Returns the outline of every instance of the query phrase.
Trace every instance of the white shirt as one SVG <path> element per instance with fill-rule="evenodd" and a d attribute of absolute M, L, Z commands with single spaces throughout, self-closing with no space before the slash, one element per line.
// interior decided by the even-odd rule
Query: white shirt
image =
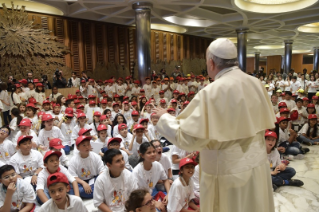
<path fill-rule="evenodd" d="M 313 88 L 312 86 L 318 86 L 318 85 L 317 81 L 308 81 L 307 85 L 308 87 L 308 93 L 316 93 L 317 92 L 317 88 Z"/>
<path fill-rule="evenodd" d="M 0 161 L 4 162 L 5 163 L 9 162 L 10 159 L 12 155 L 14 155 L 16 151 L 14 144 L 8 139 L 6 138 L 0 145 Z"/>
<path fill-rule="evenodd" d="M 75 177 L 77 177 L 83 180 L 88 180 L 94 178 L 94 177 L 99 175 L 101 172 L 105 171 L 105 167 L 102 161 L 100 156 L 95 153 L 91 151 L 88 157 L 86 158 L 82 158 L 79 153 L 75 153 L 71 160 L 70 160 L 68 169 L 71 175 Z"/>
<path fill-rule="evenodd" d="M 64 145 L 68 145 L 71 146 L 72 144 L 71 137 L 73 129 L 75 126 L 76 124 L 72 120 L 70 124 L 62 123 L 61 126 L 61 131 L 64 136 L 64 140 L 62 140 L 62 144 Z"/>
<path fill-rule="evenodd" d="M 283 142 L 286 142 L 289 138 L 288 131 L 287 129 L 283 130 L 279 127 L 279 134 L 278 145 Z"/>
<path fill-rule="evenodd" d="M 162 153 L 162 155 L 159 161 L 158 162 L 162 165 L 165 172 L 168 177 L 168 169 L 171 169 L 172 165 L 170 160 L 169 160 L 168 156 Z"/>
<path fill-rule="evenodd" d="M 57 97 L 58 97 L 63 94 L 60 93 L 54 94 L 51 93 L 49 96 L 49 100 L 50 102 L 55 101 L 56 101 Z"/>
<path fill-rule="evenodd" d="M 303 125 L 307 119 L 301 116 L 303 115 L 307 117 L 308 115 L 308 114 L 305 108 L 303 107 L 300 108 L 302 109 L 298 109 L 298 107 L 293 107 L 291 111 L 295 111 L 294 110 L 298 111 L 298 117 L 297 119 L 292 121 L 292 124 L 299 125 Z"/>
<path fill-rule="evenodd" d="M 295 107 L 296 107 L 296 105 L 295 101 L 291 100 L 283 100 L 280 102 L 285 102 L 287 106 L 288 109 L 290 110 Z"/>
<path fill-rule="evenodd" d="M 139 94 L 141 89 L 141 87 L 137 87 L 136 89 L 135 85 L 132 89 L 132 94 Z"/>
<path fill-rule="evenodd" d="M 154 124 L 149 124 L 148 127 L 149 137 L 150 135 L 151 140 L 160 140 L 161 136 L 162 137 L 158 131 L 157 132 L 156 126 L 152 125 Z"/>
<path fill-rule="evenodd" d="M 292 82 L 291 81 L 290 89 L 291 87 L 291 92 L 294 93 L 301 88 L 301 85 L 299 81 L 294 82 L 296 83 Z"/>
<path fill-rule="evenodd" d="M 73 129 L 71 136 L 71 143 L 74 144 L 75 144 L 75 140 L 80 136 L 78 134 L 79 132 L 82 128 L 80 128 L 80 127 L 77 123 L 76 125 Z M 83 128 L 84 128 L 87 129 L 91 129 L 89 125 L 87 124 L 85 124 Z M 92 136 L 92 132 L 91 134 L 92 131 L 90 131 L 90 135 Z"/>
<path fill-rule="evenodd" d="M 280 154 L 279 153 L 277 149 L 275 148 L 276 149 L 272 150 L 270 154 L 267 154 L 268 159 L 270 164 L 270 169 L 274 169 L 276 167 L 281 164 Z"/>
<path fill-rule="evenodd" d="M 194 185 L 194 191 L 199 192 L 200 190 L 199 173 L 200 173 L 199 170 L 199 165 L 196 165 L 195 167 L 195 171 L 192 177 L 192 178 Z"/>
<path fill-rule="evenodd" d="M 36 91 L 34 98 L 35 98 L 37 102 L 42 104 L 43 102 L 46 98 L 46 96 L 44 92 L 39 93 L 37 92 Z"/>
<path fill-rule="evenodd" d="M 122 139 L 122 142 L 120 144 L 120 148 L 124 148 L 128 150 L 130 142 L 131 142 L 133 135 L 129 132 L 128 132 L 126 137 L 125 139 L 122 135 L 118 134 L 119 135 L 115 136 Z"/>
<path fill-rule="evenodd" d="M 103 173 L 99 175 L 95 182 L 93 197 L 93 202 L 95 207 L 99 207 L 103 202 L 109 207 L 112 212 L 121 212 L 125 211 L 125 202 L 129 197 L 132 191 L 138 189 L 136 181 L 133 177 L 132 173 L 128 170 L 124 169 L 119 177 L 115 178 L 111 178 L 109 174 L 109 169 L 106 169 Z M 97 210 L 100 212 L 102 210 Z"/>
<path fill-rule="evenodd" d="M 29 155 L 22 155 L 21 151 L 17 151 L 17 153 L 12 156 L 9 162 L 9 164 L 13 166 L 14 167 L 17 174 L 24 178 L 30 176 L 32 176 L 38 168 L 44 168 L 43 159 L 43 157 L 41 153 L 35 150 L 31 149 L 31 151 Z"/>
<path fill-rule="evenodd" d="M 11 121 L 9 125 L 9 127 L 11 130 L 11 132 L 8 138 L 10 139 L 8 140 L 14 141 L 15 138 L 17 133 L 20 131 L 19 127 L 17 125 L 17 117 L 14 117 Z"/>
<path fill-rule="evenodd" d="M 12 96 L 12 97 L 11 99 L 11 94 L 9 99 L 10 101 L 10 106 L 11 104 L 10 110 L 15 107 L 17 107 L 14 105 L 22 103 L 21 102 L 20 97 L 14 92 Z M 12 99 L 13 97 L 13 101 Z"/>
<path fill-rule="evenodd" d="M 2 90 L 0 93 L 0 100 L 2 100 L 9 104 L 10 104 L 10 98 L 8 93 L 7 90 Z M 3 112 L 7 112 L 6 111 L 10 110 L 10 106 L 8 106 L 3 103 Z"/>
<path fill-rule="evenodd" d="M 35 97 L 36 93 L 34 88 L 33 90 L 28 90 L 30 91 L 26 92 L 27 98 Z"/>
<path fill-rule="evenodd" d="M 88 85 L 87 90 L 87 95 L 90 96 L 88 95 L 93 95 L 97 96 L 98 93 L 97 88 L 92 86 L 93 85 Z"/>
<path fill-rule="evenodd" d="M 44 128 L 40 130 L 38 138 L 39 140 L 39 145 L 42 145 L 49 148 L 49 138 L 58 138 L 62 140 L 63 142 L 64 138 L 64 137 L 59 127 L 53 126 L 51 130 L 48 131 L 44 129 Z"/>
<path fill-rule="evenodd" d="M 88 94 L 87 96 L 87 91 L 86 87 L 80 86 L 79 91 L 80 89 L 81 95 L 85 98 L 87 98 Z"/>
<path fill-rule="evenodd" d="M 298 133 L 299 135 L 303 134 L 307 134 L 308 129 L 309 127 L 308 123 L 305 123 Z M 319 136 L 319 134 L 318 127 L 316 127 L 317 132 L 317 136 Z M 313 128 L 311 128 L 310 131 L 310 136 L 312 134 L 313 130 Z"/>
<path fill-rule="evenodd" d="M 72 87 L 79 87 L 80 85 L 80 78 L 75 77 L 77 78 L 74 79 L 73 77 L 70 78 L 72 82 Z"/>
<path fill-rule="evenodd" d="M 110 97 L 112 98 L 114 93 L 115 93 L 115 86 L 113 85 L 111 86 L 107 85 L 104 90 L 105 90 L 106 94 Z"/>
<path fill-rule="evenodd" d="M 132 118 L 131 114 L 133 110 L 131 109 L 127 110 L 129 111 L 121 111 L 123 112 L 123 116 L 124 116 L 127 123 L 131 121 L 132 119 Z"/>
<path fill-rule="evenodd" d="M 47 186 L 47 179 L 50 174 L 48 170 L 46 168 L 42 170 L 41 171 L 38 176 L 37 181 L 37 185 L 36 190 L 41 190 L 39 189 L 45 190 L 43 189 L 48 189 Z M 75 181 L 75 179 L 64 166 L 60 165 L 59 164 L 60 171 L 58 171 L 64 174 L 65 174 L 71 184 Z"/>
<path fill-rule="evenodd" d="M 34 131 L 30 129 L 29 133 L 28 134 L 33 137 L 31 140 L 33 142 L 37 144 L 37 145 L 39 144 L 38 137 L 35 132 L 36 131 Z M 18 131 L 18 132 L 15 137 L 13 141 L 14 145 L 17 146 L 17 142 L 18 138 L 22 135 L 21 131 Z"/>
<path fill-rule="evenodd" d="M 22 203 L 35 203 L 35 199 L 36 197 L 35 193 L 31 184 L 27 183 L 22 179 L 21 178 L 17 178 L 16 189 L 13 194 L 11 200 L 11 212 L 15 212 L 19 210 L 22 205 Z M 5 199 L 6 193 L 4 190 L 2 184 L 0 187 L 0 207 L 3 207 Z"/>
<path fill-rule="evenodd" d="M 119 96 L 123 96 L 126 94 L 124 92 L 126 88 L 124 84 L 120 85 L 116 85 L 115 94 L 116 92 Z"/>
<path fill-rule="evenodd" d="M 138 156 L 138 151 L 140 147 L 140 145 L 145 142 L 148 142 L 148 140 L 143 136 L 141 144 L 140 144 L 136 142 L 136 136 L 133 142 L 132 149 L 133 150 L 129 151 L 130 153 L 136 156 Z"/>
<path fill-rule="evenodd" d="M 173 146 L 171 150 L 171 156 L 176 155 L 177 155 L 179 159 L 181 159 L 187 156 L 187 151 L 181 149 L 174 145 Z M 172 161 L 172 169 L 175 170 L 179 170 L 179 164 L 174 164 Z"/>
<path fill-rule="evenodd" d="M 67 193 L 68 199 L 69 197 L 70 206 L 68 206 L 66 210 L 64 210 L 58 209 L 56 205 L 52 199 L 50 199 L 42 205 L 38 212 L 88 212 L 88 211 L 81 198 L 77 196 L 73 195 L 68 195 Z"/>
<path fill-rule="evenodd" d="M 167 175 L 166 175 L 162 165 L 159 162 L 155 161 L 152 163 L 152 167 L 149 171 L 145 170 L 142 162 L 137 165 L 133 170 L 133 175 L 138 185 L 138 188 L 143 189 L 141 188 L 148 189 L 151 194 L 152 192 L 152 188 L 153 190 L 159 180 L 167 180 Z"/>
<path fill-rule="evenodd" d="M 145 95 L 147 99 L 151 98 L 152 92 L 152 86 L 153 85 L 149 84 L 150 85 L 144 84 L 143 88 L 145 91 Z"/>
<path fill-rule="evenodd" d="M 151 92 L 151 93 L 153 96 L 153 97 L 155 100 L 156 102 L 159 98 L 159 93 L 161 89 L 161 87 L 159 86 L 155 87 L 157 88 L 152 87 Z"/>
<path fill-rule="evenodd" d="M 178 177 L 173 183 L 170 189 L 169 195 L 168 198 L 169 199 L 167 207 L 167 212 L 179 212 L 183 209 L 188 209 L 189 205 L 189 201 L 195 198 L 193 190 L 194 190 L 194 187 L 192 179 L 190 177 L 189 184 L 190 185 L 184 186 L 181 181 Z"/>

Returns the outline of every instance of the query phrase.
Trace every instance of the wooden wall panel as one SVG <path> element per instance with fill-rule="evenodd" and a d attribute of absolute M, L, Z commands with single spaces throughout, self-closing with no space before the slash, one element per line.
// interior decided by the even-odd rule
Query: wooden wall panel
<path fill-rule="evenodd" d="M 254 72 L 255 58 L 253 57 L 251 58 L 247 58 L 246 61 L 246 72 L 249 73 L 247 72 L 253 73 Z"/>
<path fill-rule="evenodd" d="M 303 56 L 302 54 L 294 54 L 292 55 L 291 68 L 295 70 L 295 72 L 302 72 L 302 68 Z"/>
<path fill-rule="evenodd" d="M 268 56 L 267 59 L 267 73 L 271 73 L 270 72 L 271 69 L 275 69 L 277 73 L 278 72 L 281 70 L 281 55 L 277 55 L 275 56 Z"/>

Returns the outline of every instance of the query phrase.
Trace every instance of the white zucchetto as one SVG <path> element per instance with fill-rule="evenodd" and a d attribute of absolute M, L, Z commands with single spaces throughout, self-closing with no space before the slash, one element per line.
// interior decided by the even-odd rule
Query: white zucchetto
<path fill-rule="evenodd" d="M 208 50 L 211 53 L 215 56 L 220 58 L 223 59 L 233 59 L 237 58 L 237 49 L 233 42 L 226 38 L 221 38 L 214 41 L 209 45 Z"/>

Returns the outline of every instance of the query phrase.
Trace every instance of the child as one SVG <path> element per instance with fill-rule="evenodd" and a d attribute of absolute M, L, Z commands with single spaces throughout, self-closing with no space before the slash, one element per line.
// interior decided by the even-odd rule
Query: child
<path fill-rule="evenodd" d="M 96 141 L 97 143 L 101 143 L 103 144 L 103 148 L 101 150 L 99 154 L 101 155 L 99 156 L 103 156 L 105 152 L 108 148 L 107 149 L 108 140 L 112 137 L 108 137 L 107 132 L 107 127 L 105 125 L 101 124 L 102 125 L 99 125 L 97 129 L 98 135 L 98 139 Z"/>
<path fill-rule="evenodd" d="M 168 180 L 164 170 L 161 164 L 156 161 L 155 162 L 156 155 L 154 146 L 151 143 L 148 142 L 144 143 L 139 147 L 139 151 L 140 157 L 138 165 L 133 169 L 133 175 L 138 184 L 138 188 L 141 188 L 148 189 L 151 194 L 156 185 L 159 180 L 162 180 L 168 195 L 166 195 L 162 202 L 156 202 L 155 204 L 156 208 L 161 209 L 164 205 L 162 204 L 167 204 L 168 200 L 168 197 L 170 189 L 170 184 Z"/>
<path fill-rule="evenodd" d="M 311 103 L 307 105 L 307 109 L 306 110 L 308 114 L 316 114 L 316 112 L 315 105 Z"/>
<path fill-rule="evenodd" d="M 134 110 L 133 112 L 132 110 L 131 117 L 132 115 L 132 119 L 131 121 L 127 123 L 128 128 L 130 131 L 131 132 L 132 132 L 134 125 L 135 125 L 139 123 L 139 120 L 140 116 L 138 111 Z"/>
<path fill-rule="evenodd" d="M 272 181 L 274 190 L 275 190 L 280 186 L 286 185 L 297 186 L 299 187 L 303 185 L 303 182 L 299 180 L 294 179 L 294 180 L 290 179 L 296 174 L 296 172 L 293 168 L 289 167 L 288 167 L 283 163 L 281 162 L 280 155 L 277 149 L 276 150 L 277 139 L 277 135 L 275 132 L 269 131 L 265 133 L 266 152 L 267 150 L 268 159 L 270 164 L 271 174 Z"/>
<path fill-rule="evenodd" d="M 141 111 L 140 117 L 145 119 L 149 119 L 150 120 L 151 111 L 151 107 L 150 102 L 146 102 L 142 110 Z"/>
<path fill-rule="evenodd" d="M 171 107 L 167 109 L 167 111 L 170 115 L 174 116 L 178 116 L 176 114 L 176 110 L 173 108 Z"/>
<path fill-rule="evenodd" d="M 171 189 L 168 197 L 170 201 L 168 203 L 167 208 L 169 212 L 173 211 L 176 212 L 193 211 L 188 209 L 190 208 L 198 212 L 200 211 L 199 208 L 192 200 L 195 199 L 194 192 L 193 193 L 194 186 L 193 182 L 192 177 L 194 173 L 194 169 L 196 164 L 192 159 L 187 158 L 183 158 L 180 162 L 179 164 L 180 174 L 179 178 L 175 180 L 171 187 Z"/>
<path fill-rule="evenodd" d="M 0 167 L 0 178 L 1 176 L 0 183 L 2 184 L 0 187 L 0 211 L 7 212 L 13 211 L 17 211 L 26 212 L 33 211 L 35 207 L 35 194 L 31 184 L 25 182 L 23 179 L 19 178 L 13 166 L 9 165 L 5 165 Z"/>
<path fill-rule="evenodd" d="M 4 126 L 0 128 L 0 161 L 1 161 L 6 164 L 7 163 L 8 163 L 11 157 L 15 154 L 16 150 L 15 151 L 15 146 L 8 138 L 10 135 L 11 131 L 9 127 L 8 126 Z"/>
<path fill-rule="evenodd" d="M 55 138 L 51 140 L 50 139 L 49 145 L 49 149 L 53 151 L 61 152 L 62 154 L 60 158 L 59 157 L 60 164 L 67 168 L 69 165 L 69 160 L 65 153 L 64 149 L 63 149 L 64 147 L 62 142 L 59 138 Z"/>
<path fill-rule="evenodd" d="M 32 148 L 35 149 L 38 145 L 38 138 L 36 133 L 32 130 L 31 129 L 31 122 L 30 120 L 25 118 L 26 119 L 22 119 L 22 120 L 19 125 L 18 124 L 20 130 L 16 135 L 15 139 L 14 140 L 14 145 L 17 146 L 17 141 L 18 139 L 21 135 L 32 136 L 32 140 L 31 138 L 32 144 Z"/>
<path fill-rule="evenodd" d="M 100 110 L 101 109 L 97 107 L 96 104 L 95 100 L 90 100 L 89 103 L 89 107 L 87 107 L 87 109 L 85 113 L 87 114 L 87 120 L 88 124 L 94 123 L 93 122 L 94 113 L 97 111 L 99 112 Z"/>
<path fill-rule="evenodd" d="M 133 136 L 132 135 L 132 134 L 128 132 L 128 128 L 126 124 L 124 123 L 120 124 L 119 123 L 118 128 L 119 134 L 115 137 L 119 138 L 123 139 L 122 140 L 120 148 L 124 151 L 130 156 L 131 154 L 129 150 L 129 145 L 131 141 Z"/>
<path fill-rule="evenodd" d="M 125 117 L 121 114 L 117 114 L 114 119 L 113 124 L 113 137 L 115 137 L 119 134 L 118 129 L 118 125 L 123 123 L 125 124 L 127 123 Z"/>
<path fill-rule="evenodd" d="M 49 200 L 42 205 L 39 211 L 40 212 L 62 211 L 75 212 L 88 212 L 87 208 L 84 205 L 82 199 L 76 196 L 67 194 L 70 190 L 69 181 L 66 175 L 60 172 L 58 172 L 48 176 L 47 181 L 47 185 L 49 193 L 52 199 Z"/>
<path fill-rule="evenodd" d="M 295 103 L 293 99 L 292 101 L 292 93 L 290 91 L 286 91 L 285 94 L 285 100 L 281 101 L 284 102 L 285 102 L 287 106 L 288 109 L 290 110 L 295 107 L 296 107 L 296 103 Z"/>
<path fill-rule="evenodd" d="M 133 109 L 129 102 L 128 101 L 124 101 L 122 105 L 123 105 L 122 108 L 122 113 L 124 117 L 127 122 L 130 122 L 132 118 L 131 115 L 131 114 L 133 110 Z"/>
<path fill-rule="evenodd" d="M 87 85 L 85 80 L 81 80 L 81 84 L 79 88 L 80 89 L 81 95 L 82 96 L 85 98 L 87 98 Z"/>
<path fill-rule="evenodd" d="M 152 87 L 150 77 L 146 77 L 145 80 L 146 85 L 145 83 L 143 87 L 143 88 L 145 91 L 145 95 L 147 99 L 151 98 L 152 92 Z"/>
<path fill-rule="evenodd" d="M 49 200 L 50 198 L 47 186 L 47 180 L 49 175 L 52 174 L 59 172 L 65 174 L 68 179 L 68 181 L 72 183 L 73 188 L 69 192 L 70 194 L 74 194 L 79 197 L 79 191 L 77 183 L 75 179 L 68 171 L 65 167 L 59 164 L 59 158 L 62 154 L 61 152 L 51 151 L 51 150 L 46 152 L 43 158 L 45 169 L 44 169 L 39 173 L 38 178 L 36 190 L 37 194 L 37 199 L 40 204 L 42 204 Z"/>
<path fill-rule="evenodd" d="M 26 92 L 27 98 L 35 97 L 36 92 L 35 91 L 33 82 L 28 82 L 28 86 L 29 90 L 30 91 Z"/>
<path fill-rule="evenodd" d="M 17 108 L 13 108 L 11 111 L 11 115 L 12 121 L 11 119 L 10 124 L 9 126 L 11 130 L 11 133 L 8 139 L 14 142 L 15 140 L 15 138 L 20 129 L 19 129 L 18 125 L 19 125 L 23 118 L 20 114 L 19 109 Z"/>
<path fill-rule="evenodd" d="M 159 107 L 165 109 L 167 109 L 167 105 L 166 102 L 168 102 L 164 99 L 161 99 L 159 102 Z"/>
<path fill-rule="evenodd" d="M 14 166 L 16 173 L 20 175 L 28 184 L 33 184 L 34 188 L 35 189 L 37 182 L 37 177 L 40 171 L 44 168 L 43 161 L 43 157 L 40 152 L 37 151 L 32 149 L 32 136 L 29 136 L 23 135 L 21 136 L 20 136 L 17 142 L 17 146 L 18 150 L 17 153 L 12 156 L 9 162 L 10 165 Z"/>
<path fill-rule="evenodd" d="M 56 102 L 57 98 L 57 97 L 61 95 L 62 94 L 58 92 L 58 87 L 57 86 L 53 86 L 52 88 L 52 92 L 49 96 L 49 101 L 52 102 Z"/>
<path fill-rule="evenodd" d="M 74 144 L 75 144 L 76 139 L 78 138 L 79 134 L 78 134 L 81 129 L 90 129 L 89 125 L 86 122 L 86 117 L 85 113 L 78 113 L 77 116 L 77 122 L 75 127 L 73 128 L 71 136 L 71 143 Z"/>
<path fill-rule="evenodd" d="M 42 116 L 42 124 L 45 126 L 40 130 L 38 138 L 39 142 L 39 148 L 42 152 L 44 154 L 49 148 L 49 144 L 50 140 L 55 139 L 53 138 L 58 138 L 62 140 L 64 140 L 64 137 L 61 131 L 58 127 L 54 126 L 53 125 L 53 117 L 50 115 L 52 114 L 46 114 Z"/>
<path fill-rule="evenodd" d="M 299 131 L 297 139 L 299 142 L 309 146 L 314 145 L 319 145 L 319 135 L 317 123 L 319 122 L 317 120 L 318 118 L 316 114 L 309 114 L 308 117 L 308 123 L 305 123 L 300 131 Z"/>
<path fill-rule="evenodd" d="M 37 114 L 37 110 L 38 108 L 32 103 L 30 103 L 26 105 L 26 118 L 30 119 L 30 120 L 32 124 L 31 129 L 35 131 L 37 133 L 39 130 L 40 126 L 38 118 L 36 112 Z"/>
<path fill-rule="evenodd" d="M 104 90 L 105 90 L 105 91 L 108 96 L 108 97 L 113 98 L 113 96 L 116 92 L 115 90 L 115 86 L 113 84 L 113 80 L 112 79 L 104 81 L 107 82 L 107 85 Z"/>
<path fill-rule="evenodd" d="M 153 140 L 158 140 L 162 137 L 159 133 L 156 128 L 156 125 L 159 119 L 155 115 L 155 113 L 152 113 L 150 117 L 151 117 L 151 124 L 149 124 L 147 128 L 149 133 L 149 135 L 152 141 Z"/>
<path fill-rule="evenodd" d="M 107 169 L 97 177 L 95 184 L 93 199 L 94 206 L 98 208 L 100 212 L 101 211 L 105 212 L 110 211 L 117 212 L 121 212 L 125 210 L 125 203 L 129 196 L 131 192 L 138 188 L 135 180 L 131 172 L 125 169 L 125 165 L 122 153 L 116 149 L 111 149 L 106 151 L 103 157 L 103 161 L 106 165 Z"/>
<path fill-rule="evenodd" d="M 126 87 L 125 86 L 123 83 L 123 79 L 120 77 L 117 82 L 119 83 L 116 85 L 116 88 L 115 93 L 119 95 L 121 97 L 123 97 L 124 96 Z"/>
<path fill-rule="evenodd" d="M 19 84 L 15 84 L 15 86 L 11 86 L 11 91 L 10 89 L 11 93 L 9 101 L 10 99 L 10 103 L 9 103 L 11 107 L 10 109 L 11 109 L 16 106 L 18 106 L 21 102 L 20 98 L 18 94 L 20 91 L 21 93 L 21 86 Z"/>
<path fill-rule="evenodd" d="M 297 99 L 296 102 L 296 107 L 291 109 L 292 113 L 293 111 L 297 111 L 298 112 L 298 116 L 297 119 L 292 121 L 292 129 L 293 129 L 297 132 L 299 131 L 304 124 L 307 119 L 308 114 L 307 113 L 306 109 L 302 107 L 303 103 L 303 100 L 301 99 Z"/>
<path fill-rule="evenodd" d="M 112 104 L 113 108 L 112 115 L 113 119 L 110 119 L 113 121 L 117 114 L 121 113 L 123 112 L 119 109 L 119 107 L 120 109 L 119 104 L 118 102 L 115 102 Z"/>
<path fill-rule="evenodd" d="M 172 99 L 170 103 L 171 103 L 171 107 L 174 109 L 175 109 L 176 112 L 175 115 L 176 116 L 179 114 L 180 110 L 178 107 L 179 102 L 177 100 L 173 99 Z"/>
<path fill-rule="evenodd" d="M 43 100 L 42 107 L 42 111 L 46 113 L 51 113 L 51 107 L 50 109 L 51 104 L 50 101 L 46 100 L 44 102 Z"/>
<path fill-rule="evenodd" d="M 142 88 L 139 87 L 140 83 L 139 80 L 135 80 L 134 83 L 134 87 L 132 89 L 132 95 L 137 96 L 140 94 L 140 89 Z"/>
<path fill-rule="evenodd" d="M 57 104 L 53 103 L 52 105 L 53 111 L 52 109 L 52 114 L 51 114 L 54 120 L 54 126 L 57 126 L 59 123 L 61 119 L 62 121 L 63 115 L 61 112 L 61 109 L 60 104 Z"/>
<path fill-rule="evenodd" d="M 19 113 L 20 111 L 20 116 L 25 117 L 26 108 L 26 104 L 25 103 L 21 103 L 18 105 Z"/>
<path fill-rule="evenodd" d="M 159 98 L 159 93 L 161 89 L 161 87 L 156 84 L 156 81 L 153 81 L 152 83 L 151 94 L 153 98 L 157 101 L 160 97 Z"/>
<path fill-rule="evenodd" d="M 194 157 L 196 155 L 193 153 L 189 153 L 186 151 L 174 145 L 171 150 L 171 154 L 172 168 L 172 172 L 175 178 L 179 173 L 179 164 L 181 160 L 181 159 L 186 158 L 190 158 L 190 159 Z"/>
<path fill-rule="evenodd" d="M 109 149 L 115 149 L 120 150 L 123 156 L 123 157 L 125 164 L 125 168 L 131 171 L 132 171 L 132 168 L 130 164 L 129 163 L 128 158 L 128 154 L 124 151 L 120 149 L 121 144 L 122 140 L 121 138 L 111 138 L 108 140 L 107 147 Z"/>
<path fill-rule="evenodd" d="M 126 211 L 134 212 L 138 212 L 141 210 L 140 208 L 144 207 L 147 212 L 156 212 L 157 210 L 155 206 L 155 201 L 147 189 L 140 189 L 133 191 L 129 197 L 129 199 L 127 200 L 125 205 Z"/>
<path fill-rule="evenodd" d="M 100 118 L 100 125 L 105 125 L 105 126 L 107 129 L 107 136 L 110 137 L 111 137 L 112 131 L 112 122 L 108 116 L 106 115 L 102 115 Z"/>
<path fill-rule="evenodd" d="M 172 91 L 171 84 L 168 79 L 169 78 L 164 78 L 164 84 L 162 84 L 161 88 L 164 93 L 164 98 L 166 98 L 166 101 L 172 98 Z M 162 98 L 161 96 L 160 98 Z"/>
<path fill-rule="evenodd" d="M 159 92 L 159 97 L 156 102 L 158 105 L 160 104 L 163 99 L 165 103 L 169 100 L 164 96 L 165 92 L 162 90 L 160 91 Z"/>
<path fill-rule="evenodd" d="M 71 136 L 73 128 L 76 126 L 76 122 L 74 120 L 73 109 L 71 108 L 66 108 L 65 114 L 63 118 L 61 119 L 60 124 L 58 127 L 60 126 L 61 131 L 64 136 L 64 139 L 62 143 L 64 146 L 64 148 L 63 148 L 67 156 L 68 154 L 69 156 L 72 145 L 72 141 Z"/>
<path fill-rule="evenodd" d="M 42 102 L 45 100 L 46 100 L 45 90 L 43 84 L 41 83 L 37 83 L 36 85 L 35 94 L 35 98 L 37 102 L 38 107 L 41 107 L 42 106 Z"/>
<path fill-rule="evenodd" d="M 94 190 L 94 182 L 98 175 L 99 175 L 106 170 L 101 159 L 97 154 L 91 151 L 91 147 L 90 140 L 93 138 L 89 136 L 79 136 L 76 141 L 76 145 L 79 152 L 74 154 L 74 155 L 70 161 L 69 166 L 69 171 L 72 176 L 74 176 L 78 184 L 80 195 L 80 197 L 85 198 L 92 199 Z"/>
<path fill-rule="evenodd" d="M 97 111 L 95 111 L 93 115 L 93 121 L 89 126 L 90 130 L 91 128 L 92 130 L 91 134 L 95 136 L 98 134 L 97 131 L 97 127 L 99 126 L 100 122 L 101 112 Z"/>

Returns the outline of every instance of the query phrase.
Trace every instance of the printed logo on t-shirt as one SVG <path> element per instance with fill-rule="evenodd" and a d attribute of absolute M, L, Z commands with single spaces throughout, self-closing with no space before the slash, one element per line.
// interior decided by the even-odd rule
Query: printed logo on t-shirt
<path fill-rule="evenodd" d="M 120 188 L 119 190 L 115 190 L 113 191 L 113 195 L 112 206 L 116 206 L 124 203 L 123 198 L 123 192 Z"/>
<path fill-rule="evenodd" d="M 83 168 L 81 169 L 82 173 L 81 177 L 85 177 L 83 176 L 87 177 L 90 176 L 91 172 L 90 171 L 85 169 L 86 168 Z"/>
<path fill-rule="evenodd" d="M 9 155 L 8 151 L 7 153 L 6 151 L 4 154 L 4 157 L 8 157 Z M 3 158 L 3 156 L 1 152 L 0 153 L 0 158 Z"/>

